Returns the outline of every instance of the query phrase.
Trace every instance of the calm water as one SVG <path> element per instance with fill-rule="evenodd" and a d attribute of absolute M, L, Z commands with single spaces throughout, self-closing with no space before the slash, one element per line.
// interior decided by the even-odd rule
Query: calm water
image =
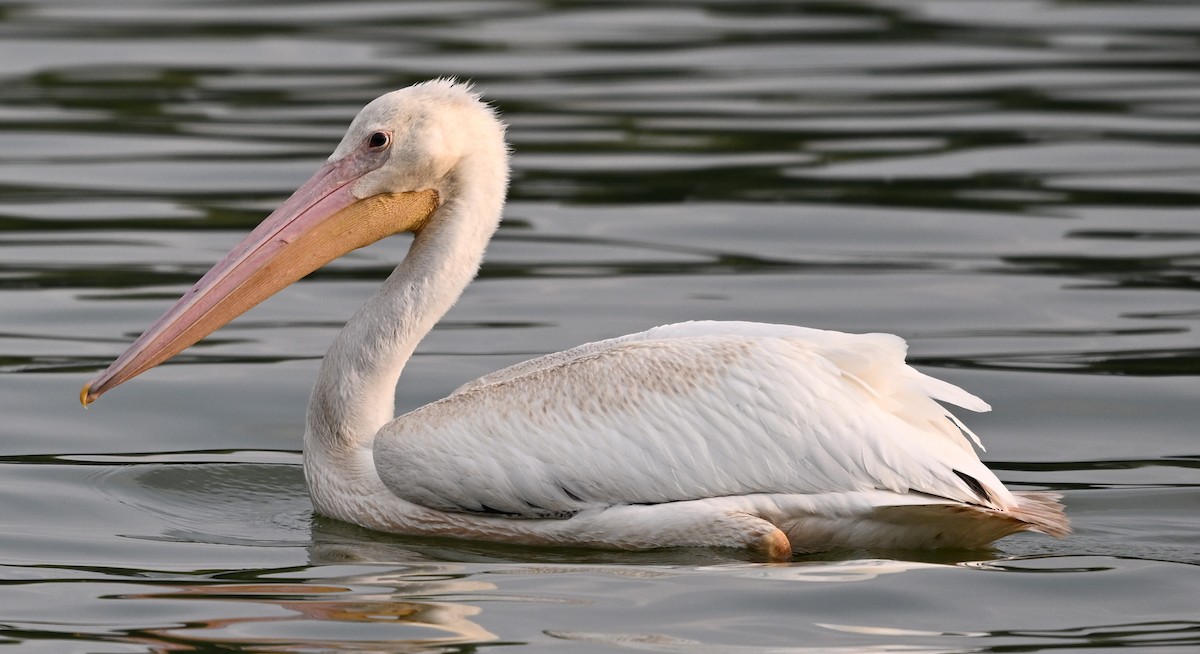
<path fill-rule="evenodd" d="M 0 2 L 0 645 L 44 652 L 242 650 L 802 652 L 1117 650 L 1193 651 L 1200 646 L 1200 210 L 1200 5 L 1190 2 L 904 1 L 794 3 L 280 2 L 80 2 Z M 441 74 L 471 78 L 507 115 L 516 152 L 512 202 L 480 278 L 421 348 L 398 389 L 402 411 L 440 397 L 467 379 L 531 356 L 684 318 L 748 319 L 904 335 L 916 364 L 987 398 L 996 411 L 967 420 L 989 447 L 984 457 L 1013 487 L 1060 489 L 1078 532 L 1064 542 L 1022 534 L 981 553 L 840 552 L 771 567 L 712 550 L 632 554 L 514 548 L 382 536 L 312 516 L 298 457 L 305 401 L 320 357 L 342 322 L 404 253 L 403 237 L 374 246 L 329 266 L 178 358 L 82 411 L 77 390 L 321 162 L 361 105 L 381 92 Z"/>

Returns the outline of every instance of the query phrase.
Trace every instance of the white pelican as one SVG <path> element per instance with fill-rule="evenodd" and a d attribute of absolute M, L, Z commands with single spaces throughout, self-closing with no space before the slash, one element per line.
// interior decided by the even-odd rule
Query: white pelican
<path fill-rule="evenodd" d="M 85 406 L 101 394 L 173 356 L 258 303 L 338 256 L 397 232 L 415 233 L 409 253 L 368 302 L 350 319 L 323 360 L 308 408 L 304 447 L 305 472 L 314 508 L 321 514 L 376 530 L 530 544 L 557 544 L 632 549 L 687 546 L 749 548 L 770 561 L 838 546 L 865 548 L 976 548 L 1023 529 L 1063 537 L 1070 529 L 1057 495 L 1041 492 L 1011 493 L 980 460 L 967 440 L 980 441 L 937 401 L 986 412 L 988 404 L 959 388 L 906 366 L 904 341 L 888 334 L 853 334 L 751 322 L 691 322 L 664 326 L 540 357 L 471 381 L 441 400 L 394 418 L 395 386 L 408 357 L 474 277 L 501 218 L 510 173 L 503 123 L 467 85 L 436 79 L 384 95 L 364 107 L 324 166 L 212 269 L 80 394 Z"/>

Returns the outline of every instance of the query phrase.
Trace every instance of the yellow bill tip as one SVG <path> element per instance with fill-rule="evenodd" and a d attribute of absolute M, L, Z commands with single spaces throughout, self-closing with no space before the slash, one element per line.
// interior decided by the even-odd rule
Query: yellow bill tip
<path fill-rule="evenodd" d="M 95 397 L 90 397 L 91 383 L 89 382 L 82 387 L 80 394 L 80 401 L 84 408 L 87 408 L 89 404 L 95 400 Z"/>

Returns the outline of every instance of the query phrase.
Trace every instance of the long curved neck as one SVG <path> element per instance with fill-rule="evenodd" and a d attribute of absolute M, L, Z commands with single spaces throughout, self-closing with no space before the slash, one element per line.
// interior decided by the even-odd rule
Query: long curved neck
<path fill-rule="evenodd" d="M 377 431 L 393 418 L 395 388 L 401 372 L 420 341 L 446 313 L 478 271 L 487 243 L 499 225 L 507 184 L 507 160 L 503 151 L 498 159 L 481 156 L 464 159 L 438 192 L 446 200 L 416 237 L 406 257 L 373 296 L 346 324 L 322 362 L 308 409 L 304 456 L 309 465 L 328 458 L 341 459 L 370 445 Z"/>

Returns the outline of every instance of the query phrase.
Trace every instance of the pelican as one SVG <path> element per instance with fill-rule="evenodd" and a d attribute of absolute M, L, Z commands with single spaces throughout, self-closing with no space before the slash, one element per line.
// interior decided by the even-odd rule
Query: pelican
<path fill-rule="evenodd" d="M 769 561 L 832 548 L 977 548 L 1024 529 L 1060 537 L 1070 532 L 1058 494 L 1011 491 L 981 462 L 972 445 L 980 440 L 939 402 L 978 412 L 991 409 L 982 399 L 907 366 L 905 341 L 890 334 L 851 334 L 785 325 L 712 321 L 671 324 L 535 358 L 468 382 L 443 399 L 394 418 L 395 387 L 417 344 L 451 307 L 479 269 L 487 244 L 500 223 L 509 177 L 509 152 L 499 115 L 465 84 L 441 78 L 385 94 L 364 107 L 324 166 L 207 273 L 80 393 L 83 405 L 175 355 L 278 291 L 341 255 L 401 231 L 415 234 L 408 253 L 382 286 L 344 326 L 320 366 L 306 415 L 304 470 L 314 509 L 321 514 L 379 531 L 524 544 L 580 546 L 634 550 L 668 547 L 739 547 Z"/>

